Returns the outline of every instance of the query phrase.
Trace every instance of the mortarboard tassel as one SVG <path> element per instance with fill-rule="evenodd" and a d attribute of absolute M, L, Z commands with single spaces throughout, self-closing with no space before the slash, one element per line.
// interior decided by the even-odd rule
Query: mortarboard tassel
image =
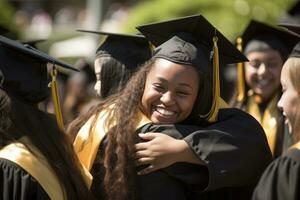
<path fill-rule="evenodd" d="M 155 45 L 153 45 L 150 41 L 149 43 L 149 47 L 152 53 L 153 53 L 154 49 L 155 49 Z"/>
<path fill-rule="evenodd" d="M 51 82 L 51 93 L 54 106 L 55 113 L 57 122 L 60 129 L 63 130 L 64 130 L 64 126 L 62 114 L 59 99 L 57 87 L 57 83 L 56 81 L 57 71 L 56 69 L 53 65 L 53 68 L 51 72 L 52 81 Z"/>
<path fill-rule="evenodd" d="M 237 64 L 237 80 L 238 88 L 237 101 L 239 102 L 243 102 L 245 99 L 245 88 L 244 71 L 244 64 L 241 62 Z M 242 52 L 242 38 L 240 37 L 238 37 L 236 43 L 237 41 L 237 49 Z"/>
<path fill-rule="evenodd" d="M 219 37 L 215 36 L 213 38 L 213 94 L 212 105 L 210 111 L 205 115 L 201 115 L 201 117 L 205 118 L 210 122 L 214 122 L 218 120 L 218 113 L 220 106 L 220 87 L 219 68 L 219 55 L 217 43 L 218 42 L 218 38 Z"/>

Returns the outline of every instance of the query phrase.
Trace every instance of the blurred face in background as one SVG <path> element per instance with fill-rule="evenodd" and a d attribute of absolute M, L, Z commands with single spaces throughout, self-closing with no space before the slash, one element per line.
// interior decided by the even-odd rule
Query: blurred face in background
<path fill-rule="evenodd" d="M 245 79 L 248 86 L 252 89 L 254 93 L 260 97 L 263 102 L 269 101 L 278 90 L 280 90 L 280 73 L 283 65 L 283 61 L 279 52 L 275 50 L 267 50 L 269 51 L 257 52 L 254 51 L 247 54 L 247 58 L 249 59 L 249 62 L 245 64 Z"/>

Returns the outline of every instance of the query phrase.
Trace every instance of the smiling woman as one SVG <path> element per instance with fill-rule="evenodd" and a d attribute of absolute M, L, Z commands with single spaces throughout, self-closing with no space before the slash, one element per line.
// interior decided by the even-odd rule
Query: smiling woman
<path fill-rule="evenodd" d="M 162 59 L 157 59 L 154 63 L 152 68 L 149 73 L 146 80 L 144 93 L 142 97 L 142 112 L 154 123 L 177 123 L 182 121 L 188 117 L 192 110 L 195 100 L 197 96 L 199 85 L 199 80 L 200 76 L 195 68 L 174 63 L 170 61 Z"/>
<path fill-rule="evenodd" d="M 267 137 L 269 145 L 274 158 L 279 156 L 290 146 L 290 138 L 288 133 L 284 129 L 283 117 L 277 106 L 281 90 L 280 81 L 280 73 L 284 62 L 295 44 L 299 41 L 299 36 L 280 28 L 271 26 L 267 24 L 253 20 L 252 20 L 242 34 L 242 45 L 244 48 L 244 53 L 249 60 L 240 71 L 245 73 L 240 73 L 238 79 L 239 89 L 233 101 L 232 106 L 243 109 L 257 119 L 263 127 Z"/>
<path fill-rule="evenodd" d="M 121 93 L 102 102 L 97 108 L 82 118 L 78 118 L 78 124 L 85 123 L 75 139 L 74 146 L 80 159 L 86 168 L 91 171 L 93 178 L 91 190 L 98 199 L 170 199 L 174 200 L 197 199 L 204 199 L 212 195 L 216 199 L 248 199 L 253 185 L 264 168 L 271 159 L 271 155 L 262 129 L 258 122 L 244 112 L 227 108 L 220 96 L 218 77 L 219 57 L 222 64 L 239 62 L 247 60 L 234 46 L 201 15 L 196 15 L 142 26 L 138 28 L 156 47 L 150 60 L 143 65 L 131 78 Z M 163 153 L 163 159 L 155 159 L 156 155 L 161 155 L 161 151 L 152 151 L 154 146 L 165 150 L 169 153 Z M 161 139 L 170 141 L 167 145 L 160 143 Z M 148 135 L 149 131 L 161 132 L 161 135 L 155 133 Z"/>
<path fill-rule="evenodd" d="M 253 200 L 260 200 L 283 199 L 295 200 L 300 198 L 299 192 L 300 174 L 300 106 L 300 84 L 299 80 L 300 70 L 300 43 L 298 43 L 283 66 L 281 74 L 281 81 L 283 92 L 281 97 L 278 103 L 278 107 L 282 110 L 285 118 L 285 122 L 288 126 L 291 134 L 296 144 L 291 147 L 287 152 L 277 159 L 273 161 L 265 171 L 253 193 Z"/>

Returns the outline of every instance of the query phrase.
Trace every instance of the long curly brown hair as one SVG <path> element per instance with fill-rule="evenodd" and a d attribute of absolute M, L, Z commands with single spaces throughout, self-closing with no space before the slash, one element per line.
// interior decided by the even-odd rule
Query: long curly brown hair
<path fill-rule="evenodd" d="M 117 96 L 113 96 L 100 103 L 97 107 L 92 108 L 87 114 L 76 119 L 69 130 L 72 131 L 78 131 L 80 128 L 91 116 L 96 115 L 90 129 L 91 131 L 96 125 L 97 116 L 107 104 L 115 103 L 113 114 L 113 116 L 117 123 L 107 134 L 107 144 L 102 162 L 105 168 L 105 174 L 103 183 L 106 193 L 107 198 L 111 200 L 129 200 L 136 199 L 135 182 L 136 170 L 133 156 L 134 154 L 134 145 L 137 140 L 136 127 L 137 113 L 140 109 L 142 96 L 144 92 L 145 83 L 148 74 L 154 65 L 155 60 L 150 60 L 141 67 L 131 78 L 126 85 L 126 86 Z M 203 73 L 196 68 L 199 75 L 199 90 L 191 115 L 182 123 L 197 124 L 207 124 L 206 120 L 199 117 L 200 114 L 206 114 L 211 106 L 212 90 L 210 89 L 211 79 L 208 75 Z"/>

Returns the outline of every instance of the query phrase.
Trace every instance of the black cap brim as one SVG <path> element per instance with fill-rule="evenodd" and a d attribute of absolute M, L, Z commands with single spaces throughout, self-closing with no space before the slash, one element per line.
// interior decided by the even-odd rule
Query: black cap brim
<path fill-rule="evenodd" d="M 48 63 L 52 63 L 63 68 L 69 69 L 72 70 L 77 71 L 79 70 L 75 68 L 68 64 L 58 60 L 34 48 L 29 45 L 23 45 L 23 44 L 5 37 L 4 36 L 0 36 L 0 44 L 15 51 L 16 52 L 36 59 L 42 62 Z"/>
<path fill-rule="evenodd" d="M 295 33 L 288 31 L 287 31 L 282 28 L 278 27 L 275 27 L 255 20 L 251 20 L 247 27 L 244 31 L 241 37 L 242 37 L 243 41 L 243 47 L 245 47 L 249 41 L 258 36 L 260 36 L 267 35 L 265 36 L 271 35 L 277 37 L 286 46 L 289 51 L 291 51 L 295 44 L 299 41 L 300 37 Z"/>
<path fill-rule="evenodd" d="M 298 24 L 283 23 L 280 23 L 279 26 L 281 26 L 299 35 L 300 37 L 300 25 Z"/>
<path fill-rule="evenodd" d="M 133 38 L 140 39 L 138 38 L 145 39 L 145 36 L 144 36 L 140 34 L 126 34 L 116 33 L 101 31 L 85 30 L 79 29 L 75 31 L 82 32 L 95 34 L 109 36 L 124 37 Z"/>

